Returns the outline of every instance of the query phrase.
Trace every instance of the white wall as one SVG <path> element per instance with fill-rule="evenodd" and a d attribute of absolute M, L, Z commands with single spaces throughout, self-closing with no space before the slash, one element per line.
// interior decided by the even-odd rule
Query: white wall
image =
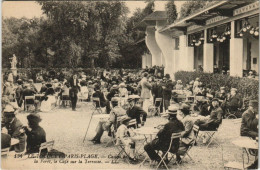
<path fill-rule="evenodd" d="M 147 27 L 146 30 L 146 39 L 145 37 L 146 44 L 152 56 L 152 66 L 157 65 L 157 66 L 161 66 L 162 65 L 161 56 L 161 51 L 155 39 L 155 29 L 153 28 Z"/>
<path fill-rule="evenodd" d="M 155 33 L 155 38 L 158 45 L 162 52 L 162 63 L 165 67 L 165 71 L 163 72 L 166 74 L 170 74 L 172 78 L 173 77 L 174 71 L 174 57 L 173 52 L 175 43 L 174 43 L 173 39 L 172 39 L 170 34 L 164 33 L 159 33 L 157 30 Z M 167 24 L 166 21 L 157 21 L 156 24 L 156 29 L 158 30 L 165 26 Z"/>

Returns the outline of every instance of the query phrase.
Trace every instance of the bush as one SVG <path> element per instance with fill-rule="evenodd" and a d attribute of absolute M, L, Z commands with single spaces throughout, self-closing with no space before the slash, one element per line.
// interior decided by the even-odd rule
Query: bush
<path fill-rule="evenodd" d="M 201 82 L 205 85 L 211 85 L 212 89 L 216 91 L 220 89 L 222 86 L 226 87 L 227 92 L 228 91 L 232 88 L 237 88 L 239 93 L 245 98 L 254 99 L 258 100 L 259 86 L 259 81 L 254 79 L 235 77 L 234 77 L 227 75 L 209 73 L 180 71 L 175 73 L 175 79 L 177 80 L 181 80 L 185 84 L 189 83 L 191 80 L 195 80 L 198 76 L 199 77 Z"/>

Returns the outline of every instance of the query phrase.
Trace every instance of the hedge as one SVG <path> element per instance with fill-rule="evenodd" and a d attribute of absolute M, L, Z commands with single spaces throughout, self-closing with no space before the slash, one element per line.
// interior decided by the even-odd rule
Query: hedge
<path fill-rule="evenodd" d="M 254 99 L 258 100 L 259 86 L 259 81 L 254 79 L 244 78 L 238 77 L 234 77 L 227 75 L 209 73 L 180 71 L 175 73 L 175 79 L 177 80 L 181 80 L 185 84 L 189 83 L 191 80 L 195 80 L 198 76 L 199 77 L 201 82 L 205 85 L 211 85 L 211 88 L 216 91 L 220 89 L 222 86 L 226 87 L 226 90 L 230 91 L 231 88 L 237 88 L 239 93 L 244 97 L 242 98 Z"/>

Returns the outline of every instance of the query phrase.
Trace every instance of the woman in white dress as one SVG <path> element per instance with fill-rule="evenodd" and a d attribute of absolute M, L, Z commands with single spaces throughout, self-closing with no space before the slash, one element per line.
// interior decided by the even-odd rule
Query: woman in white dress
<path fill-rule="evenodd" d="M 79 94 L 81 99 L 83 100 L 87 100 L 88 99 L 88 95 L 89 91 L 87 86 L 86 85 L 86 81 L 82 80 L 80 83 L 81 87 L 81 90 Z"/>
<path fill-rule="evenodd" d="M 47 83 L 46 85 L 47 89 L 45 93 L 45 101 L 44 99 L 41 103 L 41 109 L 39 109 L 43 112 L 47 112 L 51 110 L 52 109 L 51 105 L 56 102 L 56 99 L 54 95 L 55 93 L 51 83 Z"/>

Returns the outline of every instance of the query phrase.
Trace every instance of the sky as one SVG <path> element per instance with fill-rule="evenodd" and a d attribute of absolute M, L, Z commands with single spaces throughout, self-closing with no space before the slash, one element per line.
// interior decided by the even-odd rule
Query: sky
<path fill-rule="evenodd" d="M 8 17 L 23 18 L 21 17 L 31 18 L 36 17 L 40 17 L 43 15 L 41 10 L 41 6 L 37 3 L 33 1 L 4 1 L 2 4 L 2 15 L 4 18 Z M 145 6 L 146 5 L 145 1 L 124 1 L 129 8 L 130 12 L 128 15 L 129 17 L 132 16 L 132 15 L 136 8 L 141 8 L 142 10 Z M 165 5 L 167 1 L 155 1 L 155 10 L 164 10 Z M 183 2 L 184 1 L 175 1 L 176 7 L 177 7 L 177 11 L 179 11 L 180 7 Z"/>

